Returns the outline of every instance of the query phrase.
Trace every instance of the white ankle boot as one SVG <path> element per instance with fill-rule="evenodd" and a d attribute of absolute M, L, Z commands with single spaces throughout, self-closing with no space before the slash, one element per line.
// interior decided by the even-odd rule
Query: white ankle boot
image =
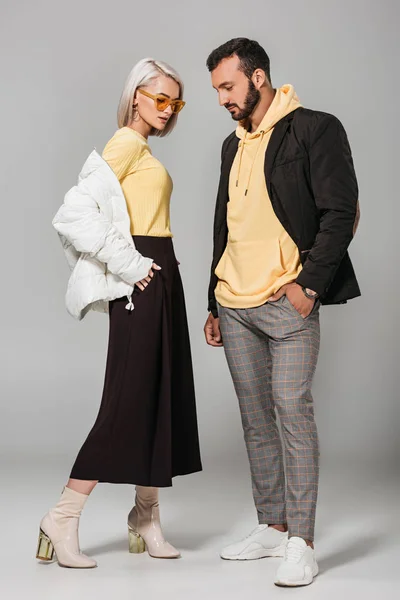
<path fill-rule="evenodd" d="M 150 555 L 155 558 L 179 558 L 181 553 L 165 540 L 161 529 L 158 496 L 158 488 L 150 487 L 136 486 L 136 492 L 135 505 L 130 512 L 128 517 L 129 551 L 132 553 L 141 553 L 147 550 Z"/>
<path fill-rule="evenodd" d="M 55 551 L 58 562 L 60 566 L 76 568 L 92 568 L 98 565 L 96 561 L 82 554 L 79 547 L 78 532 L 79 519 L 88 495 L 83 494 L 66 487 L 64 487 L 61 497 L 56 506 L 45 515 L 40 524 L 40 530 L 36 558 L 46 561 L 51 561 Z"/>

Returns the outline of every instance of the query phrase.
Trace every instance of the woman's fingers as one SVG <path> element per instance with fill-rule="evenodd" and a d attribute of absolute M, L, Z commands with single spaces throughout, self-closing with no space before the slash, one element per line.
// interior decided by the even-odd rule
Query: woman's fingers
<path fill-rule="evenodd" d="M 148 276 L 146 277 L 142 280 L 137 282 L 136 284 L 138 288 L 142 291 L 148 286 L 154 276 L 154 272 L 153 269 L 157 270 L 161 270 L 161 267 L 159 266 L 155 263 L 153 263 L 152 267 L 149 271 Z"/>

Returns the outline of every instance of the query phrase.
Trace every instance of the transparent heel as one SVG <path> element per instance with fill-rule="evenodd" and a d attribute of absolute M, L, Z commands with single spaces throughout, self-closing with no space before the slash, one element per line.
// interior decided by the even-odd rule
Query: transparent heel
<path fill-rule="evenodd" d="M 136 554 L 142 553 L 146 551 L 146 545 L 143 539 L 139 534 L 129 527 L 128 528 L 129 548 L 129 552 Z"/>
<path fill-rule="evenodd" d="M 52 561 L 54 554 L 54 549 L 53 545 L 51 541 L 41 528 L 39 534 L 36 558 L 40 560 L 47 561 Z"/>

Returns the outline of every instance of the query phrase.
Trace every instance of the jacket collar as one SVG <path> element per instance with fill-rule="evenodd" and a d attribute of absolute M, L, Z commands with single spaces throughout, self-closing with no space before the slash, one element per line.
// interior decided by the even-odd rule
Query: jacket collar
<path fill-rule="evenodd" d="M 275 162 L 278 151 L 285 135 L 287 131 L 290 126 L 294 116 L 295 110 L 294 110 L 283 118 L 276 124 L 272 133 L 271 138 L 268 144 L 266 152 L 265 161 L 265 172 L 267 181 L 269 181 L 271 177 L 272 172 Z"/>
<path fill-rule="evenodd" d="M 281 144 L 294 116 L 295 110 L 294 110 L 279 121 L 275 126 L 268 144 L 265 159 L 265 172 L 268 181 L 270 179 L 278 151 Z M 224 182 L 224 189 L 222 190 L 224 194 L 228 195 L 228 185 L 229 175 L 238 147 L 239 140 L 236 134 L 232 134 L 232 138 L 227 145 L 223 158 L 221 170 L 221 182 Z"/>

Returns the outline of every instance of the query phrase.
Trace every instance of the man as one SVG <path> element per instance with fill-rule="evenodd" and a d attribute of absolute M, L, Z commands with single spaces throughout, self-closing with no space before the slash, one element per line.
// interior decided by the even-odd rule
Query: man
<path fill-rule="evenodd" d="M 260 525 L 244 539 L 224 549 L 220 557 L 231 560 L 243 560 L 271 556 L 284 556 L 275 580 L 276 585 L 293 586 L 310 584 L 318 572 L 313 543 L 319 468 L 319 449 L 311 389 L 319 348 L 319 304 L 340 304 L 361 295 L 347 250 L 354 235 L 359 217 L 357 183 L 347 137 L 341 123 L 332 115 L 303 108 L 292 86 L 286 85 L 276 90 L 271 85 L 269 57 L 259 43 L 243 38 L 230 40 L 212 52 L 206 62 L 220 102 L 238 123 L 237 129 L 223 142 L 221 172 L 214 222 L 214 248 L 209 291 L 209 315 L 204 329 L 207 343 L 217 347 L 223 345 L 239 402 L 252 479 L 253 494 Z M 277 427 L 275 408 L 281 421 L 282 441 Z M 285 450 L 286 486 L 283 456 Z"/>

